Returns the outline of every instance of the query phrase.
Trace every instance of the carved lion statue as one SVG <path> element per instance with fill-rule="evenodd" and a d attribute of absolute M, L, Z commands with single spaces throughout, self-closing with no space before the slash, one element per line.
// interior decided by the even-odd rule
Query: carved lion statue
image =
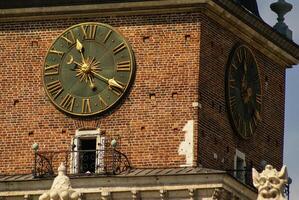
<path fill-rule="evenodd" d="M 286 166 L 283 166 L 281 170 L 279 172 L 270 165 L 266 165 L 264 172 L 258 173 L 253 167 L 252 172 L 253 184 L 258 190 L 258 196 L 257 200 L 285 200 L 284 189 L 288 181 L 288 176 Z"/>
<path fill-rule="evenodd" d="M 63 163 L 62 162 L 58 169 L 58 175 L 54 180 L 51 188 L 50 191 L 47 192 L 43 194 L 39 197 L 39 200 L 80 200 L 80 194 L 72 189 L 71 185 L 70 180 L 66 175 L 66 169 Z"/>

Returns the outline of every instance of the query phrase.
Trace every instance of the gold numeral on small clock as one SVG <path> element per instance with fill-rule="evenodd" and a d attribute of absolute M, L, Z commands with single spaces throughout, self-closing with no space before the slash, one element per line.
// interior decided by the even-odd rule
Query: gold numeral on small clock
<path fill-rule="evenodd" d="M 112 33 L 112 30 L 109 30 L 109 31 L 105 37 L 103 42 L 106 43 L 106 42 Z"/>
<path fill-rule="evenodd" d="M 131 65 L 130 61 L 123 61 L 118 63 L 117 64 L 117 71 L 130 71 L 131 69 Z"/>
<path fill-rule="evenodd" d="M 126 48 L 125 44 L 123 43 L 120 44 L 116 47 L 113 49 L 113 53 L 116 54 L 120 52 L 121 51 Z"/>
<path fill-rule="evenodd" d="M 59 80 L 57 80 L 52 82 L 51 82 L 46 85 L 48 91 L 53 97 L 53 99 L 55 99 L 62 93 L 63 89 L 61 84 Z"/>
<path fill-rule="evenodd" d="M 242 57 L 242 50 L 241 50 L 237 52 L 237 59 L 239 63 L 241 63 L 243 55 Z"/>
<path fill-rule="evenodd" d="M 229 85 L 231 88 L 235 88 L 236 82 L 236 80 L 234 79 L 230 79 L 229 81 Z"/>
<path fill-rule="evenodd" d="M 236 98 L 237 97 L 233 96 L 231 97 L 230 98 L 230 106 L 233 107 L 236 105 Z"/>
<path fill-rule="evenodd" d="M 235 63 L 232 63 L 232 67 L 236 70 L 237 70 L 237 65 L 236 67 Z"/>
<path fill-rule="evenodd" d="M 90 99 L 82 99 L 82 113 L 91 113 Z"/>
<path fill-rule="evenodd" d="M 74 110 L 73 109 L 74 104 L 75 100 L 75 97 L 71 96 L 73 95 L 67 94 L 63 99 L 60 104 L 61 106 L 70 111 Z"/>
<path fill-rule="evenodd" d="M 59 64 L 51 65 L 46 64 L 45 71 L 45 76 L 51 75 L 55 75 L 59 74 L 59 69 L 58 71 Z"/>
<path fill-rule="evenodd" d="M 54 46 L 53 48 L 48 52 L 53 53 L 61 57 L 63 57 L 64 54 L 65 53 L 56 49 L 55 48 Z"/>
<path fill-rule="evenodd" d="M 247 122 L 243 122 L 243 126 L 244 130 L 243 128 L 244 132 L 244 136 L 247 137 Z"/>
<path fill-rule="evenodd" d="M 70 31 L 65 34 L 66 35 L 61 36 L 61 38 L 65 40 L 68 44 L 69 46 L 73 46 L 71 45 L 75 44 L 76 40 L 75 39 L 74 34 L 72 30 L 70 30 Z"/>
<path fill-rule="evenodd" d="M 90 40 L 94 40 L 96 36 L 97 28 L 97 26 L 95 25 L 83 25 L 82 24 L 81 29 L 84 35 L 84 39 Z"/>
<path fill-rule="evenodd" d="M 263 103 L 262 102 L 262 98 L 260 97 L 263 97 L 259 94 L 256 94 L 256 102 L 259 104 Z"/>
<path fill-rule="evenodd" d="M 252 121 L 249 121 L 249 127 L 250 135 L 254 135 L 253 134 Z"/>
<path fill-rule="evenodd" d="M 100 106 L 102 108 L 106 108 L 108 105 L 100 95 L 98 95 Z"/>

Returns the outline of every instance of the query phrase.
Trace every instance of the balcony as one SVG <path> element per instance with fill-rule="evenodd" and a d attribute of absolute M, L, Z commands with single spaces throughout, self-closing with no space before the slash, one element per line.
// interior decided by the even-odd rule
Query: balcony
<path fill-rule="evenodd" d="M 72 150 L 60 151 L 41 151 L 35 150 L 34 162 L 33 171 L 33 176 L 37 178 L 47 177 L 51 177 L 55 175 L 54 173 L 61 162 L 65 164 L 68 174 L 81 175 L 116 175 L 131 169 L 131 165 L 129 160 L 127 156 L 116 148 L 116 141 L 109 139 L 106 137 L 103 143 L 100 143 L 101 147 L 97 149 L 83 148 L 76 150 L 73 150 L 77 148 L 72 147 Z M 92 140 L 84 140 L 88 147 L 92 146 L 91 144 Z"/>

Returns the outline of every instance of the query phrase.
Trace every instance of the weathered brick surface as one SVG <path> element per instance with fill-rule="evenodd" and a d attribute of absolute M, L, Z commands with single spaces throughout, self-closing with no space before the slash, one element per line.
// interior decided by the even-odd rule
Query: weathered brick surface
<path fill-rule="evenodd" d="M 201 47 L 200 78 L 200 101 L 203 107 L 199 112 L 199 162 L 206 167 L 222 169 L 233 169 L 234 163 L 234 156 L 236 148 L 245 154 L 246 158 L 247 166 L 253 165 L 257 168 L 260 168 L 260 162 L 264 160 L 279 168 L 282 164 L 283 148 L 284 114 L 285 72 L 284 68 L 273 62 L 267 56 L 262 54 L 251 45 L 247 44 L 253 51 L 255 55 L 259 69 L 263 97 L 262 102 L 262 122 L 260 122 L 254 136 L 248 140 L 244 140 L 234 133 L 229 122 L 225 99 L 225 72 L 229 54 L 238 41 L 244 43 L 241 39 L 218 24 L 212 21 L 204 20 L 201 32 Z M 217 159 L 214 158 L 214 154 L 217 154 Z"/>
<path fill-rule="evenodd" d="M 262 80 L 262 85 L 264 93 L 263 102 L 263 121 L 252 139 L 245 141 L 232 132 L 225 109 L 224 88 L 224 73 L 228 55 L 233 45 L 241 39 L 206 17 L 200 13 L 181 14 L 92 18 L 86 18 L 49 21 L 38 21 L 7 23 L 0 23 L 0 83 L 1 87 L 0 110 L 0 130 L 1 135 L 0 144 L 0 173 L 27 173 L 31 171 L 33 162 L 33 153 L 30 146 L 36 141 L 40 146 L 40 150 L 65 150 L 69 149 L 75 130 L 81 128 L 99 128 L 108 135 L 121 135 L 121 149 L 131 160 L 133 167 L 177 167 L 185 162 L 185 157 L 177 155 L 180 143 L 184 140 L 184 133 L 182 129 L 188 120 L 195 120 L 195 157 L 199 156 L 199 161 L 204 167 L 219 168 L 233 168 L 233 156 L 236 148 L 246 153 L 247 159 L 256 165 L 263 159 L 275 165 L 281 165 L 282 159 L 284 95 L 284 70 L 264 55 L 255 50 Z M 135 53 L 137 68 L 135 81 L 129 93 L 122 101 L 120 105 L 104 115 L 84 120 L 66 115 L 55 108 L 48 99 L 44 91 L 41 77 L 44 56 L 54 39 L 65 29 L 75 24 L 89 21 L 95 21 L 109 24 L 116 28 L 127 38 Z M 202 105 L 202 109 L 193 108 L 191 102 L 198 102 Z M 265 85 L 266 75 L 269 83 L 266 90 Z M 218 159 L 213 159 L 213 153 L 217 153 Z M 224 164 L 220 161 L 225 157 Z M 155 98 L 149 98 L 154 94 Z"/>

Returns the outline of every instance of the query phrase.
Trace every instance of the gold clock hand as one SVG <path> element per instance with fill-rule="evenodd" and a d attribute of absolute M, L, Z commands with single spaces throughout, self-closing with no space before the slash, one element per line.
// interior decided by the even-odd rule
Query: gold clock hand
<path fill-rule="evenodd" d="M 88 74 L 88 78 L 90 82 L 89 86 L 92 90 L 96 89 L 96 87 L 93 81 L 92 80 L 91 76 L 89 75 Z"/>
<path fill-rule="evenodd" d="M 109 79 L 93 71 L 92 72 L 93 74 L 100 78 L 108 83 Z"/>
<path fill-rule="evenodd" d="M 82 44 L 77 38 L 76 43 L 76 49 L 80 52 L 81 56 L 82 62 L 85 63 L 85 59 L 83 53 L 82 54 L 83 46 Z"/>
<path fill-rule="evenodd" d="M 124 90 L 124 87 L 116 81 L 113 79 L 115 78 L 109 79 L 93 71 L 92 72 L 92 73 L 103 80 L 107 82 L 110 87 L 114 87 L 119 89 Z"/>
<path fill-rule="evenodd" d="M 110 86 L 118 88 L 122 90 L 124 90 L 124 87 L 118 83 L 118 82 L 114 80 L 114 77 L 113 79 L 109 79 L 108 82 L 109 86 L 112 87 Z"/>

